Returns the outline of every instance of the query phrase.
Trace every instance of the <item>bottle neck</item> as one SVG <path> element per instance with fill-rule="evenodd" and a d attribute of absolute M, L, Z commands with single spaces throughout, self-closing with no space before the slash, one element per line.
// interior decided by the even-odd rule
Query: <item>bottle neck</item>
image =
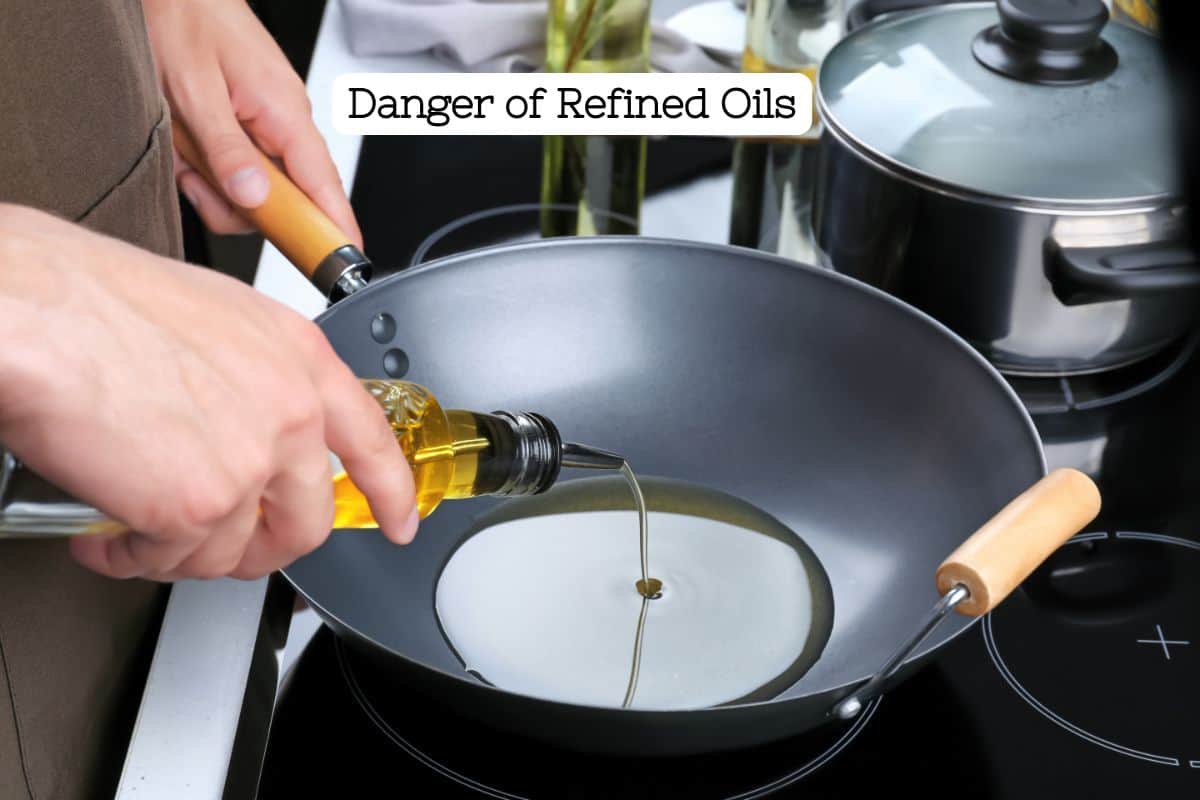
<path fill-rule="evenodd" d="M 512 496 L 538 494 L 550 488 L 557 479 L 562 466 L 563 443 L 556 426 L 548 419 L 536 413 L 498 411 L 487 415 L 476 415 L 492 444 L 492 453 L 479 466 L 476 478 L 476 491 L 481 494 Z"/>

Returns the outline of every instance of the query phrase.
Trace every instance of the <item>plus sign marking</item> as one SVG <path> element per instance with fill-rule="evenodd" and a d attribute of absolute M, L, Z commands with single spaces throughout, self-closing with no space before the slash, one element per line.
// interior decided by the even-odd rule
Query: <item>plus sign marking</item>
<path fill-rule="evenodd" d="M 1166 660 L 1171 660 L 1171 655 L 1170 647 L 1174 646 L 1186 646 L 1191 645 L 1189 641 L 1167 639 L 1164 634 L 1161 625 L 1156 624 L 1155 627 L 1157 638 L 1151 639 L 1138 639 L 1136 643 L 1157 645 L 1161 647 Z"/>

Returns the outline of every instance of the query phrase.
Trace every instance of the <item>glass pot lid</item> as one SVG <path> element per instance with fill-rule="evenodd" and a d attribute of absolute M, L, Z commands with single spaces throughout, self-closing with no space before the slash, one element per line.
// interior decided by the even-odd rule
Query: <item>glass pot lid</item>
<path fill-rule="evenodd" d="M 1178 170 L 1171 136 L 1172 120 L 1166 68 L 1157 38 L 1118 24 L 1107 24 L 1107 10 L 1100 0 L 1001 0 L 997 3 L 954 4 L 885 19 L 854 32 L 835 47 L 822 64 L 817 83 L 821 115 L 834 133 L 875 164 L 945 190 L 1036 206 L 1129 206 L 1175 194 Z"/>

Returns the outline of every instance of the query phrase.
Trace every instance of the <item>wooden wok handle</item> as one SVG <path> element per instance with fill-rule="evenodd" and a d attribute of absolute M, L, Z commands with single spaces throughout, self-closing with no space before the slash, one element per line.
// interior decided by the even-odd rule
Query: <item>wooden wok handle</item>
<path fill-rule="evenodd" d="M 936 578 L 938 592 L 945 595 L 956 583 L 965 586 L 971 595 L 956 606 L 958 612 L 971 616 L 979 616 L 992 610 L 1057 548 L 1096 517 L 1101 505 L 1099 490 L 1089 477 L 1075 469 L 1057 469 L 1050 473 L 1003 508 L 951 554 L 938 568 Z"/>
<path fill-rule="evenodd" d="M 269 189 L 266 201 L 257 208 L 246 208 L 230 202 L 237 211 L 272 243 L 326 296 L 337 299 L 337 283 L 349 267 L 358 267 L 365 278 L 369 276 L 370 262 L 328 216 L 267 157 L 260 153 L 261 165 L 268 177 Z M 178 153 L 219 192 L 224 192 L 188 131 L 177 121 L 172 122 L 173 143 Z"/>

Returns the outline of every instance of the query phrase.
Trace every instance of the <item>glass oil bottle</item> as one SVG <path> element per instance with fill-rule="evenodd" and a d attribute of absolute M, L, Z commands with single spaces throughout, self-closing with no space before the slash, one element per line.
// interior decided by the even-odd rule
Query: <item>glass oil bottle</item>
<path fill-rule="evenodd" d="M 444 409 L 426 388 L 410 382 L 389 380 L 363 380 L 363 384 L 382 407 L 413 472 L 418 512 L 424 519 L 444 500 L 487 495 L 509 496 L 538 494 L 552 487 L 563 467 L 629 471 L 622 456 L 577 444 L 563 443 L 555 424 L 541 414 L 501 411 L 490 413 Z M 51 536 L 122 532 L 126 528 L 93 508 L 71 498 L 26 468 L 0 445 L 0 538 Z M 377 528 L 366 500 L 344 472 L 334 475 L 335 529 Z"/>
<path fill-rule="evenodd" d="M 785 140 L 748 139 L 737 142 L 734 153 L 734 183 L 730 243 L 768 251 L 808 263 L 818 263 L 811 218 L 811 205 L 822 125 L 818 119 L 811 128 Z M 814 83 L 821 60 L 844 33 L 844 0 L 749 0 L 747 10 L 747 37 L 742 62 L 742 72 L 790 72 L 806 74 Z"/>
<path fill-rule="evenodd" d="M 364 385 L 384 410 L 396 438 L 412 468 L 419 514 L 424 519 L 444 500 L 487 495 L 523 495 L 543 492 L 555 482 L 562 464 L 563 445 L 555 425 L 540 414 L 500 412 L 488 414 L 462 410 L 444 410 L 431 391 L 411 382 L 387 380 L 364 380 Z M 376 527 L 365 498 L 343 471 L 334 477 L 335 528 Z M 621 463 L 614 463 L 611 468 L 620 469 Z"/>
<path fill-rule="evenodd" d="M 544 136 L 541 196 L 542 236 L 617 234 L 636 234 L 644 185 L 646 150 L 646 137 L 586 136 Z M 549 0 L 546 64 L 548 72 L 645 72 L 649 70 L 650 0 Z"/>

